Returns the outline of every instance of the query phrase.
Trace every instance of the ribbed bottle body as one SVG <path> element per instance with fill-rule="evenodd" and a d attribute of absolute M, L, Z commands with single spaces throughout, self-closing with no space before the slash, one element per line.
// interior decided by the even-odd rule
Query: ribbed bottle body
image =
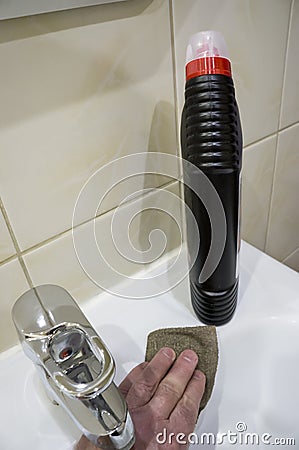
<path fill-rule="evenodd" d="M 207 210 L 202 201 L 189 187 L 185 186 L 185 200 L 196 219 L 200 234 L 200 245 L 196 260 L 190 271 L 191 298 L 194 310 L 201 321 L 208 324 L 220 325 L 230 321 L 236 306 L 238 290 L 238 263 L 240 200 L 240 179 L 242 159 L 242 134 L 238 108 L 235 97 L 235 92 L 232 78 L 225 75 L 206 75 L 192 78 L 186 82 L 185 95 L 185 103 L 182 116 L 181 133 L 181 145 L 183 158 L 192 163 L 206 175 L 216 190 L 223 206 L 226 223 L 226 239 L 222 256 L 213 273 L 201 283 L 200 275 L 209 252 L 213 233 L 217 232 L 217 228 L 210 221 L 210 209 L 218 206 L 213 204 L 212 199 L 207 198 L 205 203 L 209 205 Z M 189 249 L 193 248 L 192 233 L 188 233 L 188 222 L 187 225 L 187 237 Z M 209 192 L 202 192 L 202 196 L 209 197 Z M 192 183 L 197 183 L 197 179 L 192 179 Z"/>

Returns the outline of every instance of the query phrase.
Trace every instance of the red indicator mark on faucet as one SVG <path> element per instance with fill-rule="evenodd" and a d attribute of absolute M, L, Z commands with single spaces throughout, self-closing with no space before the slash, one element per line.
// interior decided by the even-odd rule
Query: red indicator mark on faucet
<path fill-rule="evenodd" d="M 72 349 L 71 347 L 67 347 L 62 350 L 61 351 L 59 354 L 59 358 L 62 360 L 68 358 L 73 352 L 72 353 Z"/>

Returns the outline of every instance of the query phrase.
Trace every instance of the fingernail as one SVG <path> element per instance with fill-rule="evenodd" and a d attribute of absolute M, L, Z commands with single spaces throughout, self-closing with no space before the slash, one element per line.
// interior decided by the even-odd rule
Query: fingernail
<path fill-rule="evenodd" d="M 192 350 L 185 350 L 182 352 L 182 356 L 186 361 L 190 362 L 194 362 L 198 360 L 198 357 L 196 353 Z"/>
<path fill-rule="evenodd" d="M 169 359 L 174 360 L 176 356 L 175 352 L 172 348 L 168 347 L 165 347 L 161 349 L 161 352 Z"/>
<path fill-rule="evenodd" d="M 195 370 L 193 376 L 196 380 L 203 381 L 205 381 L 206 378 L 204 373 L 199 370 Z"/>

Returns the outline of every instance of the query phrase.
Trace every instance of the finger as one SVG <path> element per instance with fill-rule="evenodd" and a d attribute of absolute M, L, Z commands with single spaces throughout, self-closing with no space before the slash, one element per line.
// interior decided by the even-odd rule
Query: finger
<path fill-rule="evenodd" d="M 132 369 L 129 373 L 119 385 L 119 389 L 126 398 L 128 392 L 133 384 L 138 378 L 142 373 L 144 369 L 147 365 L 148 364 L 147 362 L 143 362 L 138 365 Z"/>
<path fill-rule="evenodd" d="M 179 356 L 168 373 L 159 385 L 154 395 L 150 401 L 151 408 L 159 418 L 168 418 L 176 405 L 181 398 L 185 390 L 187 385 L 191 378 L 198 362 L 198 358 L 195 352 L 191 350 L 184 350 Z"/>
<path fill-rule="evenodd" d="M 176 424 L 181 427 L 188 427 L 190 431 L 193 431 L 195 424 L 197 420 L 200 404 L 205 388 L 205 375 L 199 370 L 195 370 L 193 375 L 185 390 L 184 394 L 177 404 L 170 416 L 170 420 L 173 425 L 176 426 Z"/>
<path fill-rule="evenodd" d="M 75 450 L 96 450 L 97 448 L 83 435 L 82 435 L 80 439 L 75 448 Z"/>
<path fill-rule="evenodd" d="M 144 369 L 143 371 L 135 381 L 129 391 L 126 398 L 129 408 L 133 408 L 146 405 L 154 394 L 159 383 L 165 375 L 175 360 L 175 353 L 173 349 L 164 346 L 153 358 Z"/>

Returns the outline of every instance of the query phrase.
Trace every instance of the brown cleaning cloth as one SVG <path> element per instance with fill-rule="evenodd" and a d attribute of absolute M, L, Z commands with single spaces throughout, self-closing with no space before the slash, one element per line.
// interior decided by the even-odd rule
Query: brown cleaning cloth
<path fill-rule="evenodd" d="M 199 361 L 197 367 L 206 375 L 206 383 L 205 390 L 200 407 L 199 412 L 203 410 L 207 403 L 211 395 L 214 383 L 218 362 L 218 347 L 216 329 L 214 326 L 197 326 L 193 327 L 184 327 L 159 329 L 152 332 L 148 335 L 145 360 L 150 361 L 155 354 L 164 346 L 173 348 L 177 356 L 185 349 L 191 349 L 197 353 Z"/>

